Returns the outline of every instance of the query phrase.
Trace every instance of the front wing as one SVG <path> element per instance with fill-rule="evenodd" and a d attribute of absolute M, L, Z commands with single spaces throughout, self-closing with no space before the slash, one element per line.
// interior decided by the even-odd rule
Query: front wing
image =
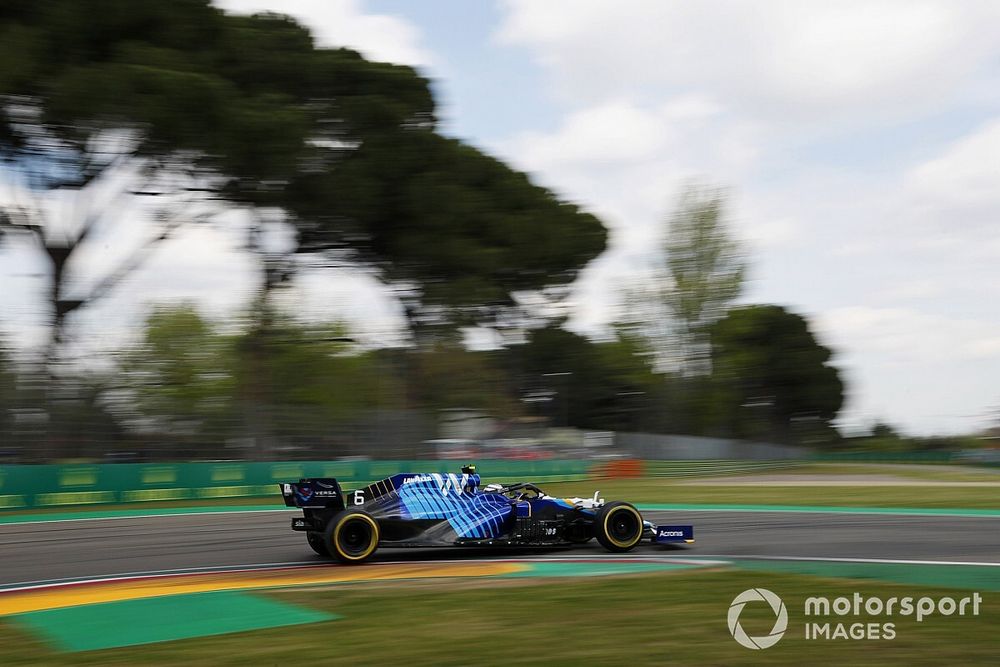
<path fill-rule="evenodd" d="M 656 526 L 652 537 L 652 541 L 658 544 L 685 543 L 689 544 L 694 543 L 694 531 L 692 525 L 665 525 L 661 526 Z"/>

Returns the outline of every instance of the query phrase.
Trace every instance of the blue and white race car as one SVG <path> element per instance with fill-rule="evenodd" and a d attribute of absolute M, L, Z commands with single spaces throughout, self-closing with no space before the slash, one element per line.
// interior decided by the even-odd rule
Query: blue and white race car
<path fill-rule="evenodd" d="M 567 546 L 596 540 L 610 552 L 628 552 L 646 538 L 655 543 L 693 543 L 692 525 L 656 526 L 643 519 L 636 507 L 624 501 L 605 502 L 596 492 L 592 498 L 558 498 L 549 496 L 533 483 L 491 484 L 480 490 L 481 479 L 473 466 L 465 466 L 460 474 L 422 473 L 401 473 L 345 494 L 335 478 L 306 479 L 280 484 L 286 506 L 302 508 L 304 516 L 292 518 L 292 529 L 305 532 L 309 544 L 319 555 L 332 556 L 344 563 L 360 563 L 369 559 L 379 547 L 522 547 Z"/>

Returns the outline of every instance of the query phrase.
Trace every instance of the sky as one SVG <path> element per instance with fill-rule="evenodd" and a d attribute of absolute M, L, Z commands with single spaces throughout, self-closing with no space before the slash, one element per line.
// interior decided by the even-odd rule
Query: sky
<path fill-rule="evenodd" d="M 981 428 L 1000 403 L 1000 59 L 1000 3 L 965 0 L 718 1 L 610 0 L 219 0 L 220 7 L 240 14 L 269 9 L 290 14 L 311 27 L 320 45 L 353 47 L 369 58 L 413 65 L 433 80 L 444 131 L 488 151 L 599 216 L 611 231 L 609 250 L 585 270 L 574 291 L 573 330 L 598 335 L 617 314 L 616 294 L 650 261 L 681 188 L 692 180 L 724 187 L 729 193 L 729 222 L 751 257 L 750 277 L 742 303 L 777 303 L 807 317 L 819 340 L 832 348 L 850 392 L 840 423 L 849 432 L 883 419 L 911 434 L 948 434 Z M 155 300 L 191 298 L 217 313 L 238 310 L 254 269 L 231 228 L 194 229 L 164 246 L 122 292 L 83 317 L 82 325 L 115 342 L 115 327 Z M 341 271 L 305 275 L 289 298 L 301 299 L 316 317 L 345 317 L 362 336 L 381 343 L 398 339 L 399 309 L 388 299 L 373 298 L 374 278 Z M 18 318 L 20 339 L 32 336 L 31 301 L 38 270 L 8 246 L 0 256 L 1 305 Z M 110 260 L 97 251 L 93 268 Z"/>

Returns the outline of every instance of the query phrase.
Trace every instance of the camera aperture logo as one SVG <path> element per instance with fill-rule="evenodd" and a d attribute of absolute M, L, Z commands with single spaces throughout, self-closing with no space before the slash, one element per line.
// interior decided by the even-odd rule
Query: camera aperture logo
<path fill-rule="evenodd" d="M 803 613 L 805 640 L 894 640 L 897 635 L 896 617 L 912 617 L 917 624 L 932 616 L 979 616 L 983 597 L 979 592 L 958 599 L 948 596 L 939 598 L 910 596 L 881 598 L 877 596 L 865 596 L 858 592 L 833 598 L 812 596 L 805 599 Z M 787 631 L 789 618 L 786 606 L 778 595 L 764 588 L 755 588 L 742 591 L 731 603 L 727 617 L 729 630 L 734 639 L 743 647 L 755 650 L 765 649 L 775 645 Z M 740 623 L 740 617 L 745 605 L 754 602 L 766 602 L 777 617 L 769 634 L 761 636 L 749 636 Z M 841 621 L 842 617 L 853 617 Z"/>
<path fill-rule="evenodd" d="M 734 639 L 741 645 L 747 648 L 756 650 L 769 648 L 778 642 L 785 633 L 788 623 L 788 614 L 785 605 L 779 596 L 769 590 L 761 588 L 754 588 L 741 592 L 733 601 L 730 606 L 727 617 L 729 630 Z M 770 606 L 776 617 L 774 625 L 769 633 L 763 636 L 752 637 L 747 634 L 739 622 L 739 618 L 745 606 L 751 602 L 765 602 Z"/>

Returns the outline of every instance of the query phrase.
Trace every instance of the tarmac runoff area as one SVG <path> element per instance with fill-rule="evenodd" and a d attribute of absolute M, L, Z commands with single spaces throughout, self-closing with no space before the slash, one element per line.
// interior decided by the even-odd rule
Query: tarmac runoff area
<path fill-rule="evenodd" d="M 46 639 L 49 644 L 62 651 L 81 651 L 337 619 L 332 615 L 254 594 L 258 590 L 297 586 L 331 586 L 444 578 L 577 577 L 678 571 L 721 567 L 943 586 L 982 591 L 1000 591 L 1000 512 L 938 514 L 925 511 L 787 508 L 702 509 L 659 506 L 642 511 L 654 523 L 694 523 L 698 542 L 691 547 L 644 546 L 627 555 L 609 554 L 594 543 L 570 550 L 526 551 L 471 551 L 467 549 L 381 550 L 373 564 L 357 567 L 335 566 L 312 554 L 301 535 L 288 529 L 290 512 L 269 510 L 192 513 L 14 523 L 0 524 L 0 617 Z"/>

